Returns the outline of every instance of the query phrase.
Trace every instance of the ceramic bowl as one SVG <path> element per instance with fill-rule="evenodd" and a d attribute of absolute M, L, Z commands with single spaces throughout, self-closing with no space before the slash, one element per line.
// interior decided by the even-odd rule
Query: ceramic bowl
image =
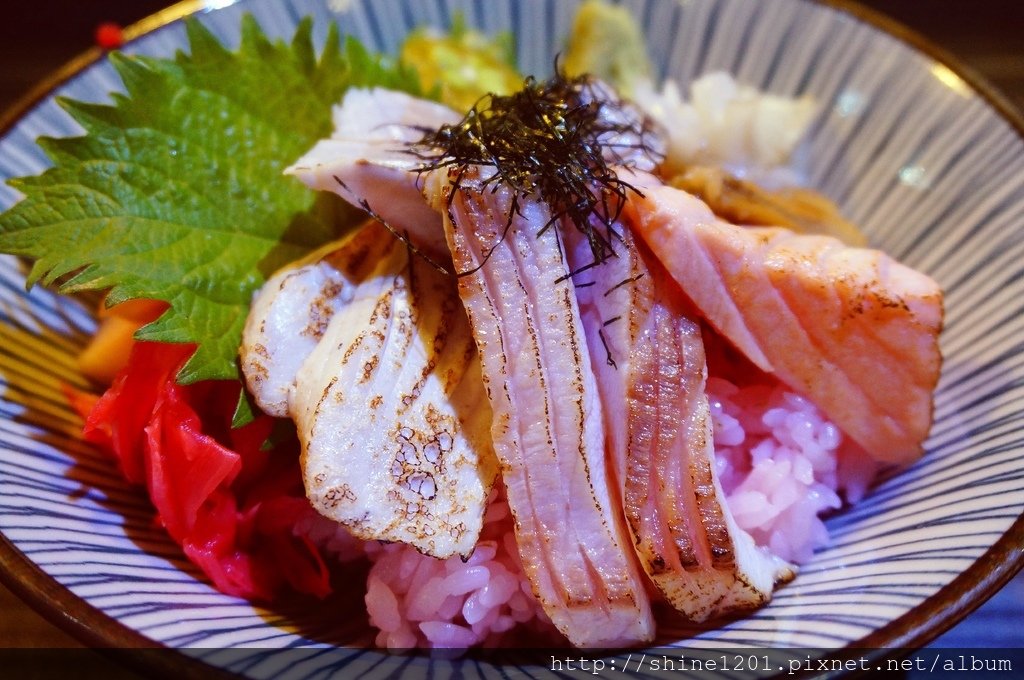
<path fill-rule="evenodd" d="M 762 610 L 709 631 L 662 629 L 665 641 L 684 646 L 806 647 L 820 650 L 921 645 L 948 627 L 1006 581 L 1020 565 L 1024 526 L 1024 144 L 1022 120 L 984 86 L 906 32 L 859 9 L 796 0 L 631 0 L 624 2 L 641 22 L 659 77 L 671 76 L 684 85 L 707 70 L 726 69 L 743 81 L 782 95 L 811 95 L 822 105 L 796 159 L 809 184 L 835 199 L 877 246 L 937 279 L 946 291 L 943 369 L 935 399 L 935 420 L 925 456 L 910 468 L 886 474 L 863 503 L 828 520 L 833 540 Z M 73 356 L 96 326 L 87 305 L 38 288 L 25 292 L 23 265 L 6 255 L 0 261 L 0 561 L 6 583 L 52 618 L 89 643 L 122 646 L 162 644 L 250 677 L 272 677 L 277 661 L 251 647 L 307 649 L 290 662 L 297 678 L 336 668 L 384 671 L 393 660 L 377 652 L 345 648 L 366 638 L 358 595 L 348 611 L 337 611 L 337 626 L 317 631 L 289 612 L 264 610 L 211 589 L 153 522 L 144 494 L 124 483 L 109 460 L 77 439 L 80 421 L 65 403 L 60 384 L 85 385 L 75 371 Z M 562 0 L 241 0 L 182 4 L 133 33 L 127 52 L 167 57 L 187 45 L 180 15 L 193 13 L 227 44 L 237 44 L 242 13 L 251 12 L 270 35 L 289 38 L 301 17 L 312 14 L 319 42 L 333 21 L 374 50 L 393 51 L 411 28 L 425 24 L 445 27 L 457 11 L 484 32 L 513 31 L 520 68 L 526 73 L 547 74 L 578 3 Z M 36 174 L 48 166 L 35 138 L 77 134 L 76 126 L 53 100 L 58 95 L 99 102 L 120 85 L 109 63 L 95 55 L 9 123 L 0 138 L 0 178 Z M 0 207 L 7 208 L 19 197 L 3 186 Z M 500 669 L 484 661 L 478 667 L 485 675 Z"/>

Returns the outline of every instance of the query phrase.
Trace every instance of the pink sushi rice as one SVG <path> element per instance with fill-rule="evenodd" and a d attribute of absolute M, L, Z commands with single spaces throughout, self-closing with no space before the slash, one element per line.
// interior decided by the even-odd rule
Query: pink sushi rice
<path fill-rule="evenodd" d="M 717 472 L 730 508 L 739 527 L 751 534 L 757 544 L 788 561 L 798 564 L 809 561 L 814 551 L 828 544 L 828 533 L 821 516 L 842 506 L 841 494 L 851 503 L 858 501 L 865 493 L 876 472 L 876 464 L 853 443 L 845 440 L 838 427 L 826 419 L 811 402 L 778 384 L 757 384 L 740 387 L 722 378 L 710 377 L 706 386 L 713 420 Z"/>
<path fill-rule="evenodd" d="M 717 470 L 729 506 L 739 526 L 751 534 L 757 544 L 796 565 L 810 559 L 814 551 L 828 544 L 828 532 L 820 517 L 862 497 L 876 473 L 876 464 L 853 444 L 808 401 L 776 382 L 738 386 L 720 377 L 710 377 L 707 388 L 714 428 Z M 557 635 L 532 592 L 518 556 L 509 509 L 501 490 L 493 491 L 481 536 L 473 554 L 465 561 L 458 556 L 443 560 L 424 556 L 408 545 L 358 541 L 331 521 L 310 520 L 295 528 L 339 559 L 349 560 L 365 556 L 372 563 L 367 578 L 365 601 L 371 624 L 377 629 L 376 644 L 383 649 L 498 647 L 526 630 Z"/>

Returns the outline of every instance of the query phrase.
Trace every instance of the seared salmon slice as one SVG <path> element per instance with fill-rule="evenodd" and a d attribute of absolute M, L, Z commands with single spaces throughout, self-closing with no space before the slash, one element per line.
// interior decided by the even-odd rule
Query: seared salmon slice
<path fill-rule="evenodd" d="M 933 280 L 876 250 L 849 247 L 828 236 L 797 234 L 782 228 L 745 228 L 722 222 L 700 200 L 673 187 L 653 186 L 631 201 L 632 224 L 704 317 L 761 369 L 775 374 L 788 386 L 807 397 L 873 457 L 883 462 L 904 464 L 919 457 L 932 420 L 932 393 L 937 382 L 941 361 L 938 340 L 943 318 L 942 291 Z"/>

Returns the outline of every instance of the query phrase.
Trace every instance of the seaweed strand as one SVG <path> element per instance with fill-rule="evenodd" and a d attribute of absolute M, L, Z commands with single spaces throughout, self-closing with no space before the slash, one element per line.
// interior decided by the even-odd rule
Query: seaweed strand
<path fill-rule="evenodd" d="M 616 175 L 615 166 L 636 167 L 637 152 L 655 165 L 661 160 L 660 154 L 649 141 L 651 132 L 648 121 L 640 114 L 629 113 L 610 91 L 589 77 L 565 78 L 556 65 L 556 75 L 543 83 L 529 76 L 520 91 L 509 96 L 484 95 L 459 122 L 428 133 L 410 150 L 423 161 L 417 172 L 452 169 L 450 202 L 457 191 L 469 189 L 464 185 L 468 167 L 477 166 L 494 169 L 492 173 L 473 173 L 478 179 L 474 191 L 497 190 L 508 186 L 513 197 L 504 231 L 499 240 L 485 251 L 483 260 L 470 271 L 457 273 L 460 277 L 479 270 L 508 233 L 515 216 L 520 214 L 520 197 L 540 198 L 550 209 L 552 218 L 537 231 L 538 238 L 551 228 L 573 227 L 585 235 L 596 265 L 615 255 L 615 246 L 623 240 L 615 225 L 631 193 L 642 195 L 638 189 Z"/>

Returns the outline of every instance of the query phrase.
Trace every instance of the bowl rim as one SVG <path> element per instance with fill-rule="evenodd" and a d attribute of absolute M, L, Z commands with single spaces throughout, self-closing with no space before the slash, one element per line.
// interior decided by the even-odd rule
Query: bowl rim
<path fill-rule="evenodd" d="M 1024 566 L 1024 516 L 1023 512 L 999 539 L 957 577 L 898 618 L 845 647 L 827 651 L 825 657 L 843 658 L 865 649 L 894 650 L 920 648 L 956 624 L 1007 584 Z M 48 621 L 90 647 L 102 649 L 173 649 L 148 637 L 93 606 L 44 571 L 0 531 L 0 582 Z M 1024 140 L 1024 113 L 981 74 L 922 34 L 883 13 L 850 0 L 798 0 L 807 4 L 830 8 L 871 26 L 949 69 L 989 106 Z M 29 111 L 49 97 L 57 88 L 105 57 L 107 51 L 95 46 L 84 51 L 47 76 L 0 113 L 0 138 L 6 135 Z M 180 652 L 173 654 L 118 654 L 116 660 L 150 676 L 170 678 L 191 677 L 198 675 L 237 678 L 235 673 L 211 666 Z M 233 5 L 245 0 L 222 0 L 214 5 L 206 0 L 181 0 L 122 29 L 126 44 L 166 26 L 196 14 Z"/>

